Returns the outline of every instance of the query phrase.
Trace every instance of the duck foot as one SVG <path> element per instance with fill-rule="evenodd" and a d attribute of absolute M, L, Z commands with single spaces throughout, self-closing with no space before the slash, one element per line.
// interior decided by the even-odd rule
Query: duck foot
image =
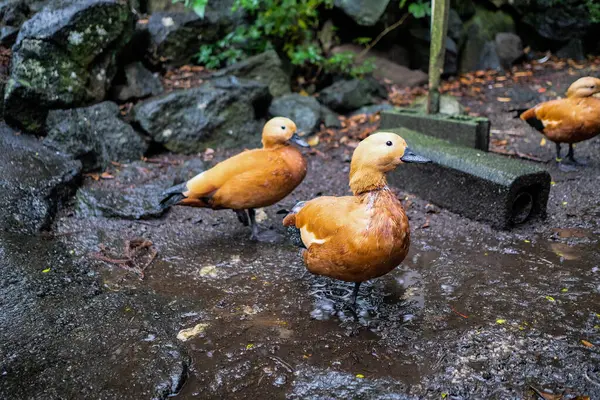
<path fill-rule="evenodd" d="M 362 282 L 355 282 L 355 285 L 352 294 L 352 298 L 351 296 L 352 302 L 348 304 L 347 303 L 348 310 L 349 309 L 353 316 L 355 321 L 357 322 L 359 321 L 356 302 L 359 291 L 360 286 Z"/>
<path fill-rule="evenodd" d="M 559 165 L 559 169 L 564 172 L 571 172 L 576 171 L 578 166 L 583 166 L 587 165 L 587 162 L 574 159 L 574 149 L 572 144 L 570 144 L 568 153 L 564 159 L 560 160 Z"/>
<path fill-rule="evenodd" d="M 255 209 L 248 209 L 248 214 L 252 231 L 250 238 L 250 240 L 261 242 L 272 243 L 280 243 L 284 241 L 284 236 L 273 230 L 260 230 L 255 218 Z"/>
<path fill-rule="evenodd" d="M 250 237 L 250 241 L 251 240 L 259 242 L 272 243 L 280 243 L 284 241 L 284 236 L 273 230 L 259 230 L 256 227 L 253 231 Z"/>

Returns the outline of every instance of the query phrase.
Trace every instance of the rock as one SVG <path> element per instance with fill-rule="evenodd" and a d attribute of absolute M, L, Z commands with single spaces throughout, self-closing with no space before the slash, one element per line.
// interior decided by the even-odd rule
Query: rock
<path fill-rule="evenodd" d="M 414 28 L 410 30 L 412 54 L 411 67 L 423 71 L 428 71 L 430 48 L 430 40 L 431 40 L 429 28 Z M 458 47 L 451 37 L 446 37 L 446 49 L 444 61 L 444 68 L 443 73 L 451 75 L 456 74 L 457 70 Z"/>
<path fill-rule="evenodd" d="M 158 164 L 149 164 L 141 161 L 137 161 L 126 165 L 113 174 L 115 179 L 108 181 L 98 181 L 78 191 L 76 197 L 76 209 L 79 217 L 100 217 L 133 220 L 157 218 L 164 214 L 165 210 L 160 206 L 163 191 L 172 186 L 188 180 L 205 170 L 205 166 L 201 159 L 191 159 L 178 166 L 173 165 L 165 166 Z M 171 178 L 164 180 L 165 175 Z"/>
<path fill-rule="evenodd" d="M 13 45 L 16 40 L 19 30 L 20 29 L 10 26 L 3 26 L 1 27 L 0 28 L 0 45 L 4 46 L 5 47 L 10 47 Z"/>
<path fill-rule="evenodd" d="M 115 289 L 104 278 L 112 272 L 111 266 L 94 261 L 87 254 L 71 255 L 79 248 L 71 241 L 67 246 L 61 241 L 51 238 L 30 237 L 0 232 L 0 297 L 2 301 L 0 340 L 2 351 L 12 356 L 3 358 L 0 398 L 30 399 L 85 398 L 125 399 L 130 398 L 166 399 L 176 394 L 186 378 L 191 360 L 184 347 L 180 347 L 172 327 L 178 326 L 180 310 L 175 311 L 163 296 L 144 289 L 136 289 L 133 296 L 126 290 Z M 135 276 L 120 277 L 128 282 L 138 280 Z M 124 389 L 123 383 L 133 381 L 135 385 Z M 97 230 L 91 225 L 86 234 Z M 113 233 L 111 239 L 120 235 Z"/>
<path fill-rule="evenodd" d="M 350 116 L 353 116 L 362 114 L 369 115 L 381 112 L 382 111 L 390 110 L 394 108 L 393 106 L 387 103 L 381 103 L 383 104 L 379 104 L 367 106 L 362 107 L 350 114 Z"/>
<path fill-rule="evenodd" d="M 489 41 L 485 43 L 480 55 L 478 64 L 476 66 L 476 70 L 502 70 L 502 66 L 500 58 L 498 55 L 496 46 L 495 42 Z"/>
<path fill-rule="evenodd" d="M 457 11 L 450 8 L 448 16 L 448 29 L 447 33 L 448 37 L 452 39 L 456 43 L 460 42 L 463 27 L 463 23 Z"/>
<path fill-rule="evenodd" d="M 0 2 L 0 22 L 2 26 L 9 26 L 17 29 L 32 15 L 32 11 L 25 0 L 5 0 Z"/>
<path fill-rule="evenodd" d="M 578 61 L 582 61 L 586 60 L 584 52 L 582 40 L 577 38 L 575 38 L 570 40 L 562 47 L 557 51 L 556 55 L 560 58 L 565 58 L 572 59 Z"/>
<path fill-rule="evenodd" d="M 2 174 L 0 181 L 0 207 L 3 211 L 0 215 L 0 230 L 28 234 L 32 234 L 49 228 L 59 206 L 68 199 L 80 177 L 81 164 L 62 153 L 54 151 L 46 147 L 34 137 L 27 135 L 18 135 L 2 122 L 0 126 L 0 170 Z"/>
<path fill-rule="evenodd" d="M 150 62 L 156 65 L 162 64 L 170 66 L 178 66 L 189 62 L 198 52 L 201 44 L 211 44 L 221 38 L 224 34 L 229 32 L 237 25 L 243 22 L 243 11 L 232 12 L 231 8 L 234 0 L 222 0 L 220 1 L 209 1 L 205 13 L 205 17 L 201 18 L 192 11 L 185 10 L 177 12 L 154 12 L 148 20 L 147 29 L 150 38 L 150 42 L 148 58 Z"/>
<path fill-rule="evenodd" d="M 341 122 L 339 118 L 339 115 L 328 108 L 324 106 L 321 106 L 321 111 L 323 123 L 327 128 L 341 128 L 343 127 Z"/>
<path fill-rule="evenodd" d="M 515 33 L 515 25 L 512 17 L 508 14 L 502 11 L 492 11 L 478 7 L 476 13 L 464 26 L 459 67 L 460 72 L 466 72 L 480 69 L 484 66 L 493 65 L 493 61 L 495 50 L 495 39 L 497 34 L 504 32 Z M 497 64 L 500 65 L 499 58 L 496 54 Z"/>
<path fill-rule="evenodd" d="M 146 0 L 146 13 L 151 14 L 158 12 L 164 11 L 168 11 L 172 12 L 174 11 L 178 12 L 185 11 L 185 6 L 183 2 L 174 3 L 172 0 Z"/>
<path fill-rule="evenodd" d="M 376 78 L 380 80 L 387 80 L 394 84 L 400 85 L 406 87 L 411 87 L 418 86 L 426 82 L 428 78 L 427 74 L 419 70 L 413 70 L 389 60 L 385 54 L 381 52 L 371 50 L 363 57 L 369 59 L 375 64 L 375 68 L 372 74 Z M 358 55 L 362 53 L 362 47 L 351 44 L 345 44 L 332 49 L 333 54 L 344 52 L 351 52 Z"/>
<path fill-rule="evenodd" d="M 409 67 L 410 63 L 410 52 L 406 48 L 399 45 L 392 45 L 391 47 L 381 54 L 391 61 L 397 64 L 402 66 Z M 379 52 L 374 53 L 378 54 Z"/>
<path fill-rule="evenodd" d="M 116 103 L 104 102 L 88 107 L 64 110 L 54 110 L 49 113 L 46 123 L 48 130 L 47 143 L 51 143 L 66 153 L 71 155 L 82 162 L 84 171 L 103 170 L 110 165 L 110 161 L 126 162 L 140 159 L 147 149 L 147 145 L 142 137 L 128 124 L 119 119 L 120 111 Z"/>
<path fill-rule="evenodd" d="M 591 14 L 589 5 L 598 2 L 593 2 L 586 0 L 575 0 L 556 2 L 538 0 L 536 1 L 519 1 L 514 6 L 523 16 L 520 23 L 523 27 L 530 29 L 540 36 L 539 45 L 543 45 L 548 46 L 547 40 L 562 42 L 577 38 L 582 39 L 594 32 L 596 22 Z"/>
<path fill-rule="evenodd" d="M 23 25 L 13 48 L 13 57 L 10 77 L 5 88 L 5 113 L 7 122 L 30 131 L 41 132 L 49 109 L 76 107 L 89 102 L 97 102 L 104 98 L 115 72 L 115 60 L 117 52 L 130 37 L 133 26 L 132 13 L 127 5 L 118 0 L 83 0 L 68 2 L 54 2 L 35 15 Z"/>
<path fill-rule="evenodd" d="M 515 61 L 519 59 L 523 54 L 523 45 L 520 37 L 514 33 L 502 32 L 495 35 L 495 49 L 499 59 L 500 64 L 504 69 L 509 69 Z"/>
<path fill-rule="evenodd" d="M 152 96 L 156 96 L 163 93 L 164 89 L 160 78 L 144 67 L 142 63 L 138 61 L 127 65 L 124 69 L 126 84 L 116 86 L 114 89 L 114 98 L 121 102 L 125 102 L 129 100 L 138 99 L 143 99 Z"/>
<path fill-rule="evenodd" d="M 440 95 L 440 113 L 448 115 L 462 115 L 466 114 L 464 106 L 453 96 L 449 95 Z M 421 96 L 416 98 L 411 105 L 411 108 L 416 108 L 424 112 L 426 111 L 427 97 L 425 96 Z"/>
<path fill-rule="evenodd" d="M 260 143 L 263 122 L 256 120 L 265 116 L 271 97 L 268 88 L 265 84 L 233 77 L 220 77 L 205 83 L 198 88 L 176 91 L 140 102 L 134 108 L 135 120 L 153 139 L 171 151 L 190 154 L 212 147 L 226 148 L 244 145 L 253 147 Z"/>
<path fill-rule="evenodd" d="M 273 49 L 257 55 L 256 55 L 216 72 L 213 76 L 217 77 L 229 75 L 252 80 L 268 85 L 270 93 L 274 97 L 278 97 L 291 92 L 290 83 L 290 76 L 284 71 L 282 62 L 277 53 Z"/>
<path fill-rule="evenodd" d="M 457 13 L 462 20 L 465 21 L 471 18 L 475 14 L 476 10 L 474 2 L 471 0 L 451 0 L 450 5 L 452 9 L 456 10 Z"/>
<path fill-rule="evenodd" d="M 364 26 L 372 26 L 376 24 L 382 16 L 390 1 L 391 0 L 334 0 L 334 6 L 344 11 L 344 13 L 353 19 L 358 24 Z"/>
<path fill-rule="evenodd" d="M 380 84 L 374 80 L 370 79 L 354 79 L 350 80 L 341 80 L 322 90 L 319 96 L 319 101 L 333 110 L 341 113 L 353 111 L 363 106 L 373 104 L 377 101 L 378 98 L 383 98 L 387 97 L 386 89 Z"/>
<path fill-rule="evenodd" d="M 322 120 L 321 105 L 314 97 L 301 95 L 296 93 L 293 93 L 274 99 L 269 109 L 269 114 L 274 117 L 281 116 L 292 119 L 296 124 L 299 131 L 311 134 L 318 129 Z"/>

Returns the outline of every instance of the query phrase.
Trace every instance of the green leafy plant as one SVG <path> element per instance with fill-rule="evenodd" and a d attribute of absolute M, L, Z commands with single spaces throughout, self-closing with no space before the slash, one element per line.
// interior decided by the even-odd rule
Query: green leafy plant
<path fill-rule="evenodd" d="M 198 54 L 198 62 L 212 69 L 231 64 L 252 55 L 273 48 L 277 48 L 287 55 L 293 65 L 321 72 L 338 73 L 354 76 L 361 76 L 374 70 L 371 62 L 358 62 L 354 54 L 337 54 L 327 57 L 316 39 L 316 32 L 319 26 L 319 8 L 331 8 L 334 0 L 234 0 L 233 11 L 243 9 L 252 22 L 247 25 L 239 26 L 216 43 L 202 46 Z M 202 17 L 208 0 L 173 0 L 185 3 L 187 7 L 191 7 Z M 361 38 L 361 45 L 369 38 Z"/>
<path fill-rule="evenodd" d="M 205 11 L 206 5 L 207 7 L 208 0 L 173 0 L 173 3 L 176 3 L 183 2 L 186 7 L 189 7 L 193 9 L 195 13 L 199 15 L 202 19 L 204 17 Z"/>

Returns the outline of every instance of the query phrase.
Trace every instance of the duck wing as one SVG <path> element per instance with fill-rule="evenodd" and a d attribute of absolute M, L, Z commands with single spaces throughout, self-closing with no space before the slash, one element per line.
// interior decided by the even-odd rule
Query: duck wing
<path fill-rule="evenodd" d="M 302 241 L 307 248 L 314 244 L 322 244 L 326 242 L 336 235 L 342 230 L 352 229 L 353 224 L 357 223 L 357 214 L 361 211 L 359 201 L 353 196 L 340 197 L 324 196 L 306 202 L 302 202 L 296 205 L 290 214 L 285 218 L 283 222 L 285 226 L 294 226 L 300 230 Z M 358 222 L 363 219 L 359 217 Z"/>

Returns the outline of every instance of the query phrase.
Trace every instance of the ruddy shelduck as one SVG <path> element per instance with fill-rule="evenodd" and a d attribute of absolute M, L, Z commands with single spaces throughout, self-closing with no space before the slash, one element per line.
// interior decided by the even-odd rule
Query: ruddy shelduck
<path fill-rule="evenodd" d="M 289 143 L 292 142 L 302 147 L 310 146 L 298 135 L 295 123 L 288 118 L 274 117 L 266 123 L 262 132 L 262 148 L 245 151 L 219 163 L 212 168 L 199 174 L 188 181 L 167 190 L 161 203 L 164 208 L 174 205 L 209 208 L 216 210 L 229 209 L 235 211 L 240 221 L 247 227 L 249 220 L 252 230 L 251 239 L 256 240 L 269 236 L 268 232 L 259 232 L 255 217 L 255 209 L 275 204 L 291 193 L 303 180 L 307 171 L 306 161 L 300 152 Z"/>
<path fill-rule="evenodd" d="M 284 219 L 282 224 L 299 229 L 302 242 L 306 248 L 303 252 L 303 259 L 309 272 L 355 283 L 353 294 L 353 304 L 355 304 L 360 285 L 364 281 L 384 275 L 396 268 L 404 259 L 409 249 L 410 239 L 410 231 L 408 219 L 400 202 L 388 187 L 385 174 L 403 163 L 426 163 L 431 161 L 415 154 L 407 145 L 403 138 L 394 133 L 378 132 L 364 139 L 356 148 L 352 158 L 350 172 L 350 187 L 354 196 L 336 197 L 326 196 L 298 203 Z"/>
<path fill-rule="evenodd" d="M 592 77 L 583 77 L 574 82 L 568 89 L 566 98 L 549 101 L 541 103 L 521 113 L 519 117 L 556 144 L 556 160 L 567 167 L 563 169 L 573 169 L 568 166 L 580 164 L 574 158 L 573 144 L 593 138 L 600 133 L 600 99 L 593 96 L 600 92 L 600 79 Z M 569 143 L 569 148 L 565 160 L 561 160 L 561 143 Z"/>

